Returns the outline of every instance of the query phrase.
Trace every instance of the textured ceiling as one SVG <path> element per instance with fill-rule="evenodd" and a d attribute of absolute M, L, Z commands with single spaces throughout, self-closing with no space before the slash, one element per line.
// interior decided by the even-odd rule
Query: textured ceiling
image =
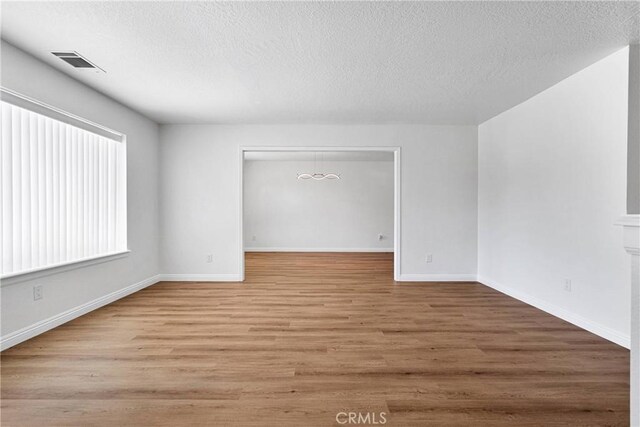
<path fill-rule="evenodd" d="M 245 153 L 245 160 L 252 161 L 339 161 L 387 161 L 392 162 L 394 159 L 394 154 L 391 152 L 375 151 L 325 151 L 319 152 L 303 151 L 251 151 Z"/>
<path fill-rule="evenodd" d="M 161 123 L 386 123 L 477 124 L 517 104 L 639 38 L 639 2 L 218 2 L 1 2 L 3 39 Z M 76 70 L 49 54 L 50 50 L 76 50 L 107 71 L 106 75 Z"/>

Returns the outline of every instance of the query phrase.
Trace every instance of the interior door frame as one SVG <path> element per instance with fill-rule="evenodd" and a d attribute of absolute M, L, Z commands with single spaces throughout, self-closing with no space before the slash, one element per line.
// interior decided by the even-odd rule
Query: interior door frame
<path fill-rule="evenodd" d="M 244 221 L 244 154 L 247 152 L 334 152 L 338 151 L 353 152 L 369 152 L 373 151 L 380 152 L 388 152 L 393 153 L 394 157 L 394 281 L 400 281 L 401 273 L 401 147 L 397 146 L 284 146 L 241 146 L 239 149 L 239 207 L 240 217 L 238 231 L 238 261 L 240 276 L 240 281 L 245 281 Z"/>

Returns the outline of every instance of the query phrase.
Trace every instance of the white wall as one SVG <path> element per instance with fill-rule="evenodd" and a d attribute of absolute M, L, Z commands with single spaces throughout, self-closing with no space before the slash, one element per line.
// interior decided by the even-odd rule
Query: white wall
<path fill-rule="evenodd" d="M 629 310 L 630 287 L 628 255 L 621 249 L 621 229 L 613 224 L 625 209 L 627 123 L 628 53 L 625 49 L 583 70 L 525 102 L 479 126 L 479 277 L 481 282 L 494 287 L 617 342 L 628 346 L 630 317 Z M 564 291 L 564 279 L 571 279 L 572 292 Z"/>
<path fill-rule="evenodd" d="M 402 250 L 401 273 L 416 278 L 474 278 L 477 265 L 477 127 L 398 125 L 162 125 L 161 130 L 161 145 L 162 257 L 163 273 L 181 275 L 196 274 L 203 278 L 234 279 L 240 274 L 239 209 L 240 194 L 239 171 L 239 146 L 401 146 L 401 187 L 401 246 Z M 427 264 L 424 260 L 425 253 L 433 253 L 433 263 Z M 214 263 L 205 263 L 208 252 L 214 255 Z"/>
<path fill-rule="evenodd" d="M 50 67 L 3 41 L 2 45 L 1 82 L 2 86 L 121 132 L 127 135 L 128 213 L 128 243 L 131 253 L 124 258 L 19 283 L 3 282 L 1 290 L 2 326 L 1 333 L 4 340 L 17 331 L 47 320 L 119 291 L 128 286 L 155 277 L 159 273 L 158 154 L 158 126 L 154 122 Z M 43 300 L 33 301 L 33 287 L 35 283 L 43 285 Z"/>
<path fill-rule="evenodd" d="M 258 250 L 320 250 L 393 251 L 394 201 L 394 174 L 393 153 L 388 153 L 389 161 L 337 160 L 322 162 L 318 172 L 339 173 L 341 180 L 297 180 L 297 173 L 313 172 L 314 161 L 266 160 L 246 160 L 244 167 L 244 227 L 245 249 Z M 383 234 L 383 240 L 378 240 L 378 234 Z"/>
<path fill-rule="evenodd" d="M 627 156 L 627 214 L 640 214 L 640 44 L 634 44 L 629 47 L 629 88 L 628 111 L 628 133 Z"/>

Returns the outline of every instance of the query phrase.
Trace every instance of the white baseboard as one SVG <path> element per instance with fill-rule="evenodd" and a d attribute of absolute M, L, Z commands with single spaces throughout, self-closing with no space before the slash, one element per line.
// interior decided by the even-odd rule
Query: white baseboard
<path fill-rule="evenodd" d="M 241 275 L 237 274 L 160 274 L 160 281 L 176 281 L 199 282 L 241 282 L 242 280 Z"/>
<path fill-rule="evenodd" d="M 399 281 L 418 282 L 476 282 L 476 274 L 401 274 L 399 280 Z"/>
<path fill-rule="evenodd" d="M 156 275 L 134 284 L 101 297 L 36 323 L 1 337 L 0 340 L 0 351 L 4 350 L 36 336 L 94 310 L 154 284 L 160 282 L 160 275 Z"/>
<path fill-rule="evenodd" d="M 574 313 L 558 306 L 518 290 L 506 286 L 486 277 L 479 276 L 477 281 L 483 284 L 509 296 L 521 301 L 575 325 L 592 333 L 615 343 L 626 348 L 630 348 L 630 336 L 624 334 Z"/>
<path fill-rule="evenodd" d="M 244 252 L 366 252 L 394 252 L 394 248 L 323 248 L 304 248 L 282 247 L 253 247 L 251 248 L 244 248 Z"/>

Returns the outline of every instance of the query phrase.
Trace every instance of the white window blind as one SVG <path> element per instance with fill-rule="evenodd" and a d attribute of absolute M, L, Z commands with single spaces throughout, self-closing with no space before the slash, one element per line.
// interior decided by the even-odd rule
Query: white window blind
<path fill-rule="evenodd" d="M 29 109 L 1 100 L 1 176 L 2 276 L 9 276 L 120 252 L 126 250 L 126 149 L 124 141 L 106 137 L 104 130 L 91 131 L 90 121 L 78 126 L 73 124 L 78 118 L 70 115 L 67 122 L 60 120 L 60 110 L 52 110 L 52 114 L 41 114 L 44 110 L 41 103 L 35 108 Z"/>

